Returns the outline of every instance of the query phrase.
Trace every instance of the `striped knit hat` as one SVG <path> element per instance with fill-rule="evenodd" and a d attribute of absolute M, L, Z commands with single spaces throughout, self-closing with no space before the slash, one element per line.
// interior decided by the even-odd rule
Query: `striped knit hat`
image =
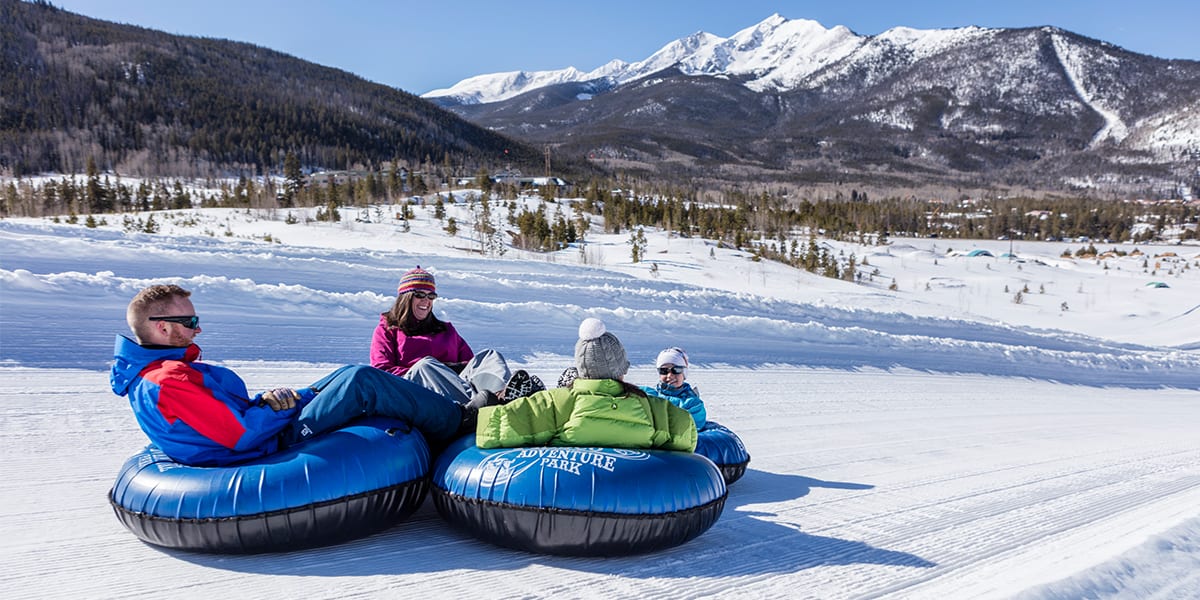
<path fill-rule="evenodd" d="M 404 274 L 400 281 L 397 291 L 398 295 L 415 291 L 436 292 L 435 280 L 433 275 L 419 266 L 411 270 Z"/>

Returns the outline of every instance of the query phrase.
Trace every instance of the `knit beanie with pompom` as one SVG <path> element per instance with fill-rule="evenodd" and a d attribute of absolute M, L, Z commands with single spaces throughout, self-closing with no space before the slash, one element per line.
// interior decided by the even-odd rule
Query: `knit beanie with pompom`
<path fill-rule="evenodd" d="M 575 346 L 575 359 L 580 379 L 621 379 L 627 372 L 630 366 L 625 350 L 617 337 L 607 331 L 603 322 L 595 318 L 586 318 L 579 327 L 579 338 Z"/>
<path fill-rule="evenodd" d="M 433 275 L 419 266 L 414 269 L 410 270 L 403 275 L 398 286 L 397 292 L 398 296 L 413 291 L 436 292 L 435 280 Z"/>

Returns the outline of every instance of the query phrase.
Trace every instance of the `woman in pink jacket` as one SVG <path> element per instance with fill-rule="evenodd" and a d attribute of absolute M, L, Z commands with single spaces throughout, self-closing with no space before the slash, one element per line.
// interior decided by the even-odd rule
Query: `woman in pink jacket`
<path fill-rule="evenodd" d="M 531 376 L 522 370 L 512 373 L 501 353 L 490 349 L 475 354 L 451 323 L 439 320 L 433 313 L 433 304 L 437 297 L 435 280 L 432 274 L 418 266 L 404 274 L 399 283 L 396 301 L 390 310 L 382 314 L 372 338 L 370 357 L 372 366 L 410 380 L 465 405 L 474 396 L 488 392 L 501 397 L 508 383 L 521 388 Z"/>

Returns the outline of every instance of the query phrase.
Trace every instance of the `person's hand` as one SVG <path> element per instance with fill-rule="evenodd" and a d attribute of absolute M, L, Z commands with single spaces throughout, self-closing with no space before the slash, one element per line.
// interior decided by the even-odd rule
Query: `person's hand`
<path fill-rule="evenodd" d="M 461 415 L 459 427 L 455 434 L 455 438 L 471 433 L 475 433 L 478 419 L 478 408 L 468 405 L 460 405 Z"/>
<path fill-rule="evenodd" d="M 289 388 L 278 388 L 263 393 L 261 399 L 273 410 L 277 412 L 295 407 L 297 402 L 300 398 L 298 394 L 293 390 Z"/>
<path fill-rule="evenodd" d="M 474 393 L 471 399 L 466 406 L 477 409 L 482 407 L 499 405 L 504 403 L 497 397 L 497 395 L 489 390 L 479 390 Z"/>

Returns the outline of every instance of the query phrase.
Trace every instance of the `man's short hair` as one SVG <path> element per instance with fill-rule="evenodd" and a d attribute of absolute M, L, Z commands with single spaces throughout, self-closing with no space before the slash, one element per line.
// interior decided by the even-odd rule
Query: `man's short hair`
<path fill-rule="evenodd" d="M 151 324 L 146 318 L 163 306 L 172 304 L 180 298 L 190 298 L 191 292 L 177 285 L 171 284 L 161 284 L 147 287 L 142 290 L 133 298 L 128 306 L 126 315 L 127 323 L 140 344 L 149 338 Z"/>

